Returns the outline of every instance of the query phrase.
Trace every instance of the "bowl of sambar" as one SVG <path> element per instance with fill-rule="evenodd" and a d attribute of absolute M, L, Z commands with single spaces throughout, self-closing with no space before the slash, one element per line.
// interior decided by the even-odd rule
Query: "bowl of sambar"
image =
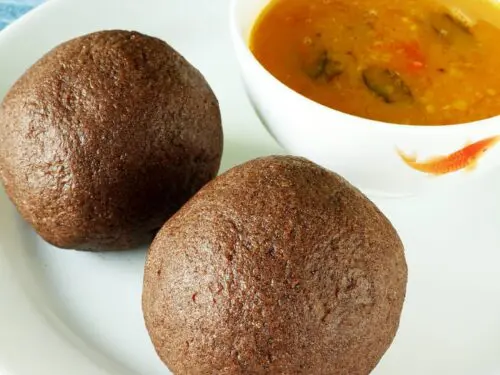
<path fill-rule="evenodd" d="M 500 53 L 495 44 L 500 38 L 500 28 L 485 21 L 472 18 L 458 8 L 447 8 L 433 0 L 232 0 L 231 15 L 232 38 L 249 98 L 263 123 L 279 143 L 289 152 L 306 157 L 341 174 L 368 194 L 373 193 L 394 196 L 413 194 L 428 186 L 450 180 L 468 178 L 490 170 L 500 161 L 500 147 L 496 147 L 500 137 Z"/>

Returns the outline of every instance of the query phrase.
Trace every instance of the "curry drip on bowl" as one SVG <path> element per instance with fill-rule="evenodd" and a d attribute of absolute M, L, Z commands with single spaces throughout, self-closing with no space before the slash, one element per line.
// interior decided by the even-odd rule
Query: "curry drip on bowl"
<path fill-rule="evenodd" d="M 445 125 L 471 122 L 496 116 L 500 111 L 500 51 L 496 48 L 500 37 L 500 29 L 482 21 L 473 22 L 457 12 L 452 12 L 429 0 L 273 0 L 256 22 L 251 36 L 250 47 L 254 55 L 266 69 L 280 81 L 299 93 L 328 107 L 360 117 L 397 124 L 430 125 Z"/>

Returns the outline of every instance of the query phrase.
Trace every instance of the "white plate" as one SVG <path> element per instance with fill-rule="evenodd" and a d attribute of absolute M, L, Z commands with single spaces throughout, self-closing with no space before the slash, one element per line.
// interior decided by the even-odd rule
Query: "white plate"
<path fill-rule="evenodd" d="M 144 327 L 140 305 L 144 250 L 123 253 L 95 254 L 58 250 L 42 242 L 20 218 L 2 191 L 0 195 L 0 374 L 5 375 L 27 375 L 170 374 L 155 354 Z M 410 273 L 407 299 L 400 328 L 396 340 L 375 371 L 374 375 L 500 375 L 500 172 L 473 185 L 406 200 L 375 200 L 397 227 L 406 247 Z M 101 29 L 117 28 L 134 29 L 160 37 L 172 44 L 205 74 L 221 102 L 226 142 L 222 169 L 260 155 L 282 152 L 260 124 L 246 99 L 229 39 L 226 0 L 66 0 L 52 0 L 0 34 L 0 97 L 22 72 L 46 51 L 60 42 L 80 34 Z"/>

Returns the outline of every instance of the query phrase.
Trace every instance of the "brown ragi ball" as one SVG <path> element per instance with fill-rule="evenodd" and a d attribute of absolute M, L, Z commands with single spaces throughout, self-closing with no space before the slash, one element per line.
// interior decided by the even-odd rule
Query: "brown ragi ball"
<path fill-rule="evenodd" d="M 391 344 L 398 328 L 406 291 L 407 269 L 402 242 L 392 225 L 373 203 L 343 178 L 300 157 L 272 156 L 254 160 L 233 168 L 206 185 L 163 226 L 150 247 L 144 275 L 143 309 L 146 326 L 158 355 L 175 375 L 243 374 L 366 375 L 372 371 Z"/>
<path fill-rule="evenodd" d="M 221 159 L 223 139 L 218 101 L 201 73 L 164 41 L 137 32 L 108 30 L 93 33 L 70 40 L 54 48 L 34 64 L 11 88 L 0 107 L 0 173 L 6 192 L 23 216 L 45 240 L 58 247 L 86 250 L 122 250 L 149 243 L 163 223 L 197 191 L 217 174 Z"/>

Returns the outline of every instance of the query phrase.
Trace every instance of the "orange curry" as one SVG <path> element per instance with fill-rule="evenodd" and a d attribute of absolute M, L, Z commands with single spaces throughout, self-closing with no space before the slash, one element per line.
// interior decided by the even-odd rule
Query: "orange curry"
<path fill-rule="evenodd" d="M 500 115 L 500 29 L 481 21 L 473 22 L 457 12 L 452 13 L 430 0 L 274 0 L 261 15 L 254 28 L 249 46 L 256 57 L 267 70 L 283 83 L 304 96 L 329 107 L 358 116 L 391 123 L 421 125 L 444 125 L 470 122 Z"/>

